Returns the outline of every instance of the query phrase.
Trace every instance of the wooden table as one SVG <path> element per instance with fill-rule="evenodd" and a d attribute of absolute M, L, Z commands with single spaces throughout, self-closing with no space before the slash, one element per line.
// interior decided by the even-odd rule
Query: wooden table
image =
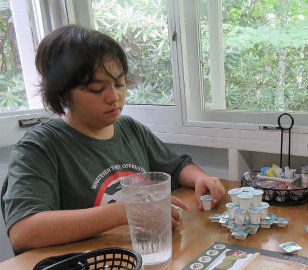
<path fill-rule="evenodd" d="M 227 228 L 221 227 L 219 223 L 212 223 L 209 219 L 209 213 L 221 213 L 226 211 L 225 203 L 230 202 L 228 195 L 218 208 L 209 211 L 205 211 L 197 209 L 194 196 L 194 191 L 190 189 L 181 188 L 172 193 L 188 203 L 190 209 L 183 212 L 181 227 L 177 228 L 173 230 L 173 260 L 171 269 L 176 270 L 180 270 L 196 257 L 211 244 L 215 241 L 234 243 L 247 246 L 261 248 L 273 251 L 281 251 L 279 244 L 286 242 L 293 241 L 300 245 L 303 249 L 297 254 L 308 257 L 308 235 L 304 228 L 308 223 L 308 204 L 296 206 L 270 206 L 269 212 L 275 214 L 279 217 L 285 217 L 289 218 L 289 222 L 288 227 L 282 228 L 273 225 L 270 229 L 261 228 L 255 235 L 249 235 L 246 240 L 235 240 Z M 0 263 L 0 270 L 32 270 L 33 266 L 39 261 L 47 257 L 72 252 L 81 252 L 110 247 L 121 247 L 132 248 L 131 243 L 128 226 L 122 226 L 101 234 L 91 239 L 71 244 L 37 249 L 32 250 Z M 239 182 L 223 181 L 226 190 L 240 186 Z"/>

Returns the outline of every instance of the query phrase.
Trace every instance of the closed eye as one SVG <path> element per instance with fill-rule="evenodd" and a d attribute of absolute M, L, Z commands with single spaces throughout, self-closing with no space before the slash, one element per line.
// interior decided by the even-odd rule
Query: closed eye
<path fill-rule="evenodd" d="M 118 84 L 114 86 L 116 86 L 116 88 L 124 88 L 125 86 L 125 84 Z"/>
<path fill-rule="evenodd" d="M 99 88 L 101 89 L 87 89 L 87 91 L 94 94 L 98 94 L 102 93 L 105 89 L 103 88 Z"/>

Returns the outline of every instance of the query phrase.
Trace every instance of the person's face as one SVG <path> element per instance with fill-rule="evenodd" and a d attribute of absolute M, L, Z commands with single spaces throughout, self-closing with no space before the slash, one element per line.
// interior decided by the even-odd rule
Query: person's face
<path fill-rule="evenodd" d="M 68 117 L 72 118 L 79 125 L 84 125 L 88 128 L 93 129 L 100 129 L 108 126 L 116 122 L 119 118 L 125 102 L 126 89 L 125 76 L 124 72 L 115 61 L 110 61 L 105 63 L 105 68 L 116 80 L 110 77 L 100 69 L 95 72 L 94 81 L 85 87 L 81 86 L 72 89 L 70 97 L 69 108 L 69 113 Z"/>

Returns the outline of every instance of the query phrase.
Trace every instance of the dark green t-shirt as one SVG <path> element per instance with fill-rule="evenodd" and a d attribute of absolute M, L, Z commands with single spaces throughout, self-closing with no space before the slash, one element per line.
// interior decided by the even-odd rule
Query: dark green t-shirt
<path fill-rule="evenodd" d="M 8 228 L 19 220 L 31 214 L 43 211 L 65 209 L 76 209 L 87 208 L 113 202 L 120 198 L 120 177 L 138 172 L 159 171 L 169 173 L 172 177 L 172 189 L 179 186 L 177 179 L 179 173 L 185 166 L 193 163 L 188 155 L 178 155 L 171 151 L 146 127 L 128 116 L 122 116 L 115 124 L 115 132 L 113 138 L 106 140 L 101 140 L 89 137 L 77 131 L 65 123 L 61 118 L 53 119 L 29 130 L 25 135 L 15 146 L 10 157 L 8 189 L 4 197 L 5 207 L 5 218 Z"/>

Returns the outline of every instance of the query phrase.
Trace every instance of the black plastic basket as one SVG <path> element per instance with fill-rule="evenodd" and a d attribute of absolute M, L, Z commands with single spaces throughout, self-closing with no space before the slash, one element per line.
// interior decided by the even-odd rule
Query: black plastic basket
<path fill-rule="evenodd" d="M 36 264 L 33 270 L 137 270 L 141 269 L 142 265 L 142 259 L 141 255 L 133 250 L 122 248 L 114 247 L 116 248 L 109 248 L 97 250 L 92 251 L 83 253 L 72 253 L 66 254 L 59 256 L 50 257 L 43 260 Z"/>
<path fill-rule="evenodd" d="M 255 175 L 260 172 L 252 172 L 252 179 L 247 180 L 245 177 L 241 177 L 241 184 L 243 187 L 247 186 L 251 186 L 257 189 L 260 189 L 264 191 L 262 201 L 267 202 L 271 205 L 282 206 L 300 205 L 308 202 L 308 187 L 299 187 L 290 189 L 282 190 L 284 189 L 271 188 L 261 187 L 256 184 L 261 180 L 255 179 Z"/>

